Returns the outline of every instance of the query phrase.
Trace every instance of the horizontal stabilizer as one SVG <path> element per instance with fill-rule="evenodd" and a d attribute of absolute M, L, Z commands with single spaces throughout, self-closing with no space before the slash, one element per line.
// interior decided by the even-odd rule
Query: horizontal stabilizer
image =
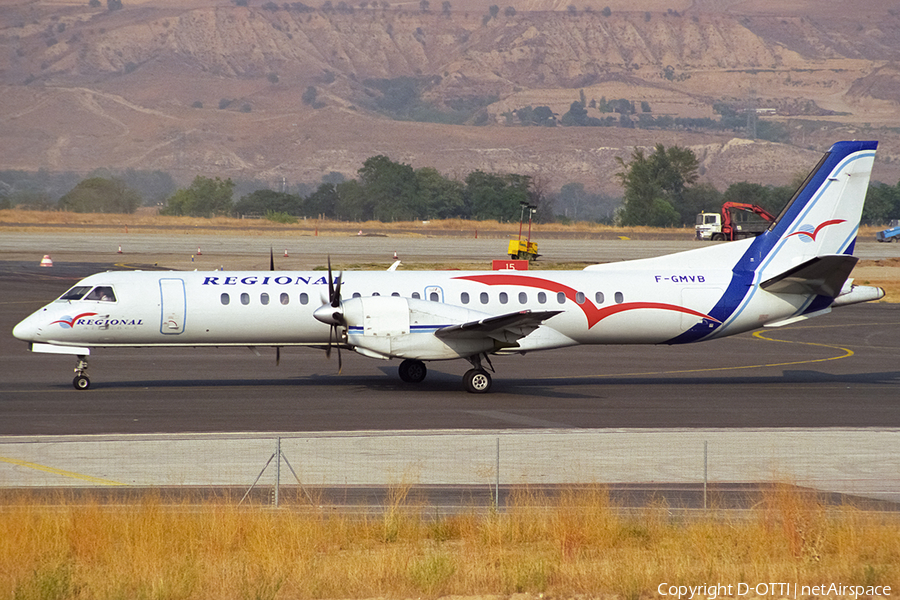
<path fill-rule="evenodd" d="M 454 338 L 495 337 L 500 333 L 512 332 L 516 338 L 520 338 L 535 330 L 544 321 L 558 314 L 563 311 L 538 311 L 525 310 L 507 314 L 490 317 L 476 321 L 471 321 L 466 323 L 444 327 L 436 331 L 435 335 L 442 338 Z"/>
<path fill-rule="evenodd" d="M 854 256 L 840 254 L 816 257 L 786 271 L 763 282 L 760 287 L 771 293 L 809 295 L 819 295 L 834 298 L 839 295 L 845 282 L 858 261 Z"/>

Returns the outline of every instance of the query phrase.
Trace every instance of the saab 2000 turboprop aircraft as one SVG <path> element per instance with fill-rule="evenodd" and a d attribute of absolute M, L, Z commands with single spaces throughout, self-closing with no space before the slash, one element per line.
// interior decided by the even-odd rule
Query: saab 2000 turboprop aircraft
<path fill-rule="evenodd" d="M 463 378 L 468 392 L 487 392 L 491 386 L 489 355 L 533 352 L 583 344 L 680 344 L 715 339 L 763 327 L 777 327 L 830 312 L 833 307 L 880 299 L 885 293 L 879 288 L 852 285 L 848 277 L 858 259 L 852 256 L 877 142 L 837 142 L 824 156 L 766 232 L 758 237 L 723 243 L 661 257 L 589 266 L 581 271 L 410 272 L 349 272 L 335 276 L 318 272 L 109 272 L 91 275 L 16 326 L 13 333 L 34 351 L 76 355 L 75 388 L 88 389 L 87 360 L 91 348 L 162 346 L 311 346 L 329 350 L 345 348 L 375 359 L 402 359 L 398 373 L 405 382 L 421 382 L 426 374 L 425 362 L 464 358 L 473 365 Z"/>

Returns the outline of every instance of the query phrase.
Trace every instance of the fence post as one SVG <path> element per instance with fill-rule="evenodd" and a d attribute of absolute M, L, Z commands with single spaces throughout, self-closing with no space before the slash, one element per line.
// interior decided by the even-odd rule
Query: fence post
<path fill-rule="evenodd" d="M 498 436 L 496 440 L 496 453 L 495 476 L 495 508 L 499 510 L 499 493 L 500 471 L 500 437 Z"/>
<path fill-rule="evenodd" d="M 282 457 L 281 448 L 281 439 L 279 436 L 276 440 L 276 455 L 277 459 L 276 464 L 276 475 L 275 496 L 275 500 L 274 504 L 277 509 L 280 505 L 280 466 Z"/>
<path fill-rule="evenodd" d="M 704 465 L 703 470 L 704 473 L 703 478 L 703 507 L 705 511 L 708 507 L 707 500 L 708 468 L 708 440 L 704 440 L 703 451 L 703 461 Z"/>

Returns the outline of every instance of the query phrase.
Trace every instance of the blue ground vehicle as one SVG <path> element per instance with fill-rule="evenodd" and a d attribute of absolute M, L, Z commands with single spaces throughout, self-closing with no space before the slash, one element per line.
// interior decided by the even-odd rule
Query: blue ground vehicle
<path fill-rule="evenodd" d="M 900 241 L 900 220 L 895 219 L 890 222 L 890 227 L 876 233 L 876 239 L 880 242 L 896 242 Z"/>

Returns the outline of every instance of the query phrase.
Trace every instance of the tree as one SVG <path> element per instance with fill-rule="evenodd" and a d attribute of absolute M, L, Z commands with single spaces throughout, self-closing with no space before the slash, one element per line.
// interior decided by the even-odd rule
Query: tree
<path fill-rule="evenodd" d="M 570 106 L 570 110 L 561 117 L 560 123 L 565 126 L 602 126 L 603 120 L 588 115 L 584 101 L 574 101 Z"/>
<path fill-rule="evenodd" d="M 317 218 L 320 216 L 327 218 L 335 217 L 339 199 L 337 188 L 337 184 L 332 182 L 325 182 L 320 185 L 317 190 L 305 199 L 304 206 L 304 213 L 308 216 Z"/>
<path fill-rule="evenodd" d="M 619 157 L 615 157 L 624 170 L 617 174 L 625 189 L 623 208 L 620 214 L 621 224 L 627 226 L 643 225 L 656 226 L 670 226 L 693 222 L 693 215 L 686 215 L 675 208 L 684 206 L 683 194 L 686 187 L 696 182 L 698 176 L 699 162 L 693 152 L 689 149 L 676 146 L 667 149 L 661 144 L 657 144 L 651 156 L 645 156 L 643 149 L 637 148 L 632 153 L 631 161 L 627 163 Z"/>
<path fill-rule="evenodd" d="M 244 196 L 234 205 L 234 213 L 238 215 L 250 214 L 255 215 L 264 215 L 269 212 L 283 213 L 296 216 L 302 214 L 302 199 L 296 195 L 262 188 Z"/>
<path fill-rule="evenodd" d="M 306 105 L 315 106 L 318 94 L 317 89 L 313 86 L 308 86 L 304 92 L 301 97 L 301 101 Z"/>
<path fill-rule="evenodd" d="M 459 218 L 466 216 L 466 210 L 464 198 L 464 185 L 460 182 L 445 178 L 435 169 L 431 167 L 426 167 L 415 171 L 417 183 L 418 197 L 422 205 L 420 212 L 423 218 L 436 219 Z"/>
<path fill-rule="evenodd" d="M 685 188 L 680 206 L 675 207 L 680 214 L 682 223 L 687 224 L 695 222 L 696 215 L 705 211 L 718 212 L 723 202 L 723 194 L 716 189 L 712 184 L 706 183 L 702 183 L 697 185 Z"/>
<path fill-rule="evenodd" d="M 900 218 L 900 180 L 894 187 L 880 182 L 873 182 L 869 187 L 863 211 L 863 219 L 869 223 L 881 225 L 889 223 L 893 219 Z"/>
<path fill-rule="evenodd" d="M 465 196 L 471 218 L 478 220 L 485 220 L 492 219 L 500 221 L 518 219 L 521 203 L 528 203 L 529 199 L 528 188 L 530 181 L 530 177 L 519 175 L 498 175 L 477 170 L 467 175 L 465 182 L 466 186 Z"/>
<path fill-rule="evenodd" d="M 76 212 L 118 213 L 133 213 L 141 204 L 142 199 L 138 193 L 126 186 L 124 182 L 115 178 L 93 177 L 79 182 L 72 190 L 60 198 L 58 204 L 61 210 Z"/>
<path fill-rule="evenodd" d="M 359 170 L 359 182 L 372 206 L 372 217 L 380 221 L 413 220 L 422 216 L 420 208 L 417 204 L 417 183 L 415 173 L 410 165 L 393 162 L 383 154 L 368 158 Z"/>
<path fill-rule="evenodd" d="M 209 217 L 229 214 L 232 209 L 232 199 L 234 184 L 230 178 L 224 181 L 217 177 L 213 179 L 197 175 L 193 181 L 190 187 L 177 190 L 167 201 L 167 205 L 160 213 L 167 215 Z"/>
<path fill-rule="evenodd" d="M 357 180 L 349 180 L 336 186 L 335 190 L 337 194 L 337 203 L 335 209 L 335 216 L 340 219 L 346 220 L 363 221 L 372 219 L 372 203 L 368 200 L 362 187 Z"/>

